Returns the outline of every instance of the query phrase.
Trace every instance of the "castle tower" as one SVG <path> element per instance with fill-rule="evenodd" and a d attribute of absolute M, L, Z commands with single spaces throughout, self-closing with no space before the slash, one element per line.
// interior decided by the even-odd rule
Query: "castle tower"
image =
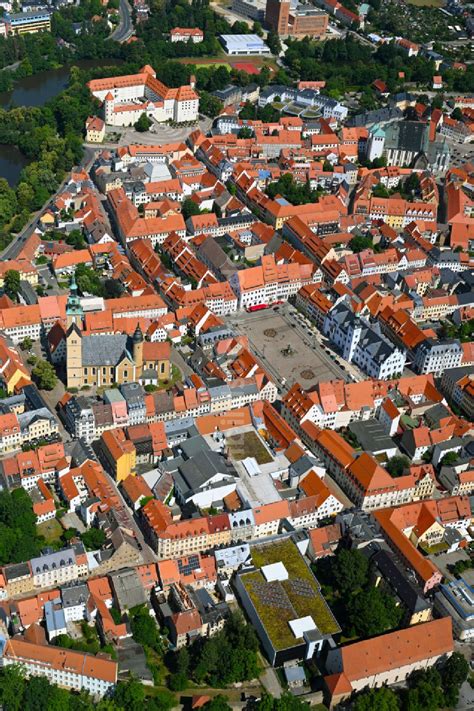
<path fill-rule="evenodd" d="M 69 388 L 73 387 L 78 388 L 82 387 L 83 383 L 82 347 L 82 336 L 81 331 L 77 324 L 73 322 L 67 330 L 66 339 L 66 364 L 67 386 Z"/>
<path fill-rule="evenodd" d="M 132 338 L 133 347 L 132 348 L 132 353 L 135 366 L 136 379 L 142 376 L 143 368 L 143 347 L 144 339 L 143 334 L 138 323 Z"/>
<path fill-rule="evenodd" d="M 73 274 L 70 285 L 70 292 L 67 300 L 66 309 L 66 331 L 74 322 L 78 327 L 80 331 L 82 328 L 83 311 L 78 293 L 78 288 L 75 279 L 75 272 Z"/>
<path fill-rule="evenodd" d="M 114 99 L 113 95 L 110 91 L 105 97 L 104 102 L 104 119 L 106 124 L 112 124 L 113 122 Z"/>

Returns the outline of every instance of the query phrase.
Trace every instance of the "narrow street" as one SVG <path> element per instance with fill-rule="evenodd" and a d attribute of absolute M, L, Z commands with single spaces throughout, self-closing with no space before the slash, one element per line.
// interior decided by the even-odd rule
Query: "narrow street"
<path fill-rule="evenodd" d="M 5 261 L 15 259 L 23 247 L 25 242 L 38 227 L 38 219 L 46 208 L 63 189 L 69 178 L 69 172 L 56 191 L 48 200 L 46 204 L 38 211 L 33 214 L 28 222 L 21 232 L 16 235 L 12 241 L 0 254 L 0 260 Z M 83 167 L 88 172 L 94 160 L 98 149 L 86 146 L 84 151 L 84 155 L 79 167 Z"/>

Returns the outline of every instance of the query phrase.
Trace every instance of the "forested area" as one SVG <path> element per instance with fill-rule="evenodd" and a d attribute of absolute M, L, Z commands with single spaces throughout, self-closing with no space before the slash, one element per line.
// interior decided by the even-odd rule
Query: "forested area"
<path fill-rule="evenodd" d="M 349 90 L 362 90 L 370 95 L 372 91 L 370 86 L 374 80 L 381 79 L 386 82 L 388 92 L 393 93 L 406 82 L 414 82 L 422 86 L 429 85 L 436 71 L 434 62 L 421 56 L 408 57 L 402 49 L 392 44 L 382 44 L 375 52 L 349 35 L 345 39 L 333 40 L 324 43 L 312 41 L 308 37 L 300 41 L 294 40 L 288 41 L 288 50 L 285 56 L 285 62 L 292 76 L 305 80 L 319 79 L 326 81 L 326 89 L 330 95 L 338 96 Z M 474 91 L 474 66 L 470 64 L 465 72 L 449 70 L 443 71 L 443 80 L 446 90 L 452 90 L 464 93 Z M 399 72 L 404 72 L 405 76 L 403 80 L 399 80 Z"/>

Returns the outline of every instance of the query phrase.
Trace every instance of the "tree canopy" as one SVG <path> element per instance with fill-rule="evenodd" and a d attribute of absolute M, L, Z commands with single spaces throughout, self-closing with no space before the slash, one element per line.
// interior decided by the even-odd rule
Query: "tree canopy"
<path fill-rule="evenodd" d="M 184 682 L 184 677 L 192 679 L 199 684 L 206 683 L 210 685 L 219 687 L 235 682 L 245 681 L 258 676 L 258 642 L 254 629 L 245 623 L 242 616 L 238 613 L 231 614 L 226 623 L 224 630 L 210 638 L 199 638 L 189 649 L 188 653 L 181 650 L 174 657 L 171 662 L 175 675 L 180 675 L 174 683 Z"/>
<path fill-rule="evenodd" d="M 38 360 L 35 365 L 32 371 L 32 375 L 39 388 L 45 390 L 53 390 L 57 383 L 57 376 L 53 365 L 47 361 L 43 360 Z"/>
<path fill-rule="evenodd" d="M 387 470 L 392 477 L 399 477 L 403 475 L 410 465 L 410 461 L 407 456 L 401 455 L 396 455 L 389 460 L 386 466 Z"/>
<path fill-rule="evenodd" d="M 0 565 L 22 562 L 36 556 L 39 552 L 39 545 L 36 530 L 36 517 L 33 511 L 31 499 L 23 488 L 19 488 L 12 491 L 4 490 L 0 492 Z"/>

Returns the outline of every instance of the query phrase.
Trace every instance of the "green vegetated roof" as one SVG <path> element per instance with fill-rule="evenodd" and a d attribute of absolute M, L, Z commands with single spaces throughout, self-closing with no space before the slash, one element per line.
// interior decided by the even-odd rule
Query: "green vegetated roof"
<path fill-rule="evenodd" d="M 241 579 L 275 649 L 281 650 L 302 642 L 302 638 L 296 639 L 288 623 L 293 620 L 310 615 L 322 635 L 334 634 L 340 631 L 340 627 L 321 593 L 319 584 L 294 543 L 288 538 L 287 540 L 252 547 L 252 556 L 255 567 L 260 568 L 266 565 L 282 562 L 288 573 L 288 580 L 267 582 L 262 572 L 258 570 L 242 575 Z"/>
<path fill-rule="evenodd" d="M 254 457 L 259 465 L 272 462 L 272 457 L 256 433 L 252 431 L 248 431 L 227 437 L 226 444 L 233 458 L 239 461 L 247 457 Z"/>

